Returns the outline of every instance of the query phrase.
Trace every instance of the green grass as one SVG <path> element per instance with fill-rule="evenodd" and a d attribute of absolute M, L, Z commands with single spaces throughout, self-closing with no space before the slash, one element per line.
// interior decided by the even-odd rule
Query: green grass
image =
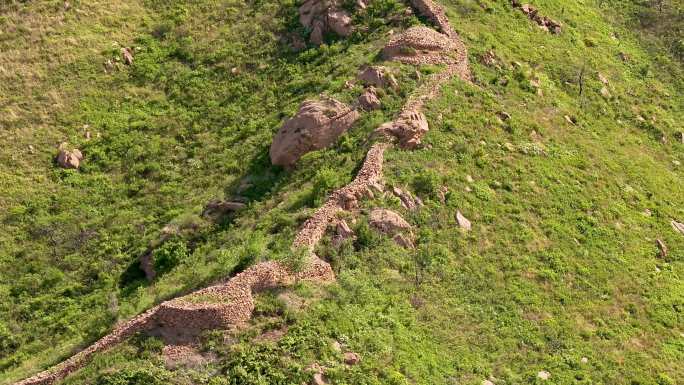
<path fill-rule="evenodd" d="M 283 311 L 277 299 L 261 300 L 257 313 L 279 318 L 289 331 L 279 342 L 252 342 L 260 319 L 229 344 L 212 333 L 202 343 L 219 358 L 205 368 L 165 370 L 156 345 L 136 339 L 99 356 L 66 383 L 298 384 L 311 378 L 304 368 L 315 360 L 328 367 L 328 378 L 335 384 L 479 384 L 491 376 L 496 384 L 674 384 L 684 381 L 680 363 L 684 358 L 684 238 L 669 226 L 670 219 L 684 220 L 682 174 L 684 145 L 675 140 L 684 120 L 682 68 L 670 36 L 662 39 L 651 30 L 636 30 L 633 20 L 645 7 L 634 2 L 596 2 L 534 1 L 543 14 L 563 22 L 563 34 L 546 34 L 506 1 L 443 0 L 452 23 L 468 45 L 476 84 L 451 81 L 426 111 L 431 129 L 424 141 L 431 146 L 417 151 L 388 150 L 385 166 L 386 181 L 417 193 L 427 204 L 418 212 L 406 212 L 390 197 L 364 202 L 364 209 L 382 206 L 399 211 L 415 228 L 417 249 L 407 251 L 371 231 L 363 214 L 353 226 L 359 238 L 334 251 L 325 240 L 319 251 L 334 265 L 339 280 L 321 293 L 304 286 L 294 290 L 314 303 L 304 311 Z M 288 172 L 269 166 L 267 151 L 273 133 L 304 99 L 325 92 L 349 103 L 361 90 L 343 88 L 361 65 L 374 62 L 390 28 L 396 31 L 418 21 L 404 17 L 394 26 L 384 22 L 404 12 L 399 1 L 376 1 L 368 15 L 356 15 L 356 23 L 366 27 L 349 39 L 295 54 L 279 41 L 286 31 L 300 33 L 294 1 L 115 2 L 74 1 L 67 12 L 60 0 L 0 6 L 0 70 L 0 221 L 0 382 L 9 383 L 59 361 L 107 332 L 117 319 L 125 319 L 165 299 L 200 287 L 264 259 L 288 259 L 293 233 L 333 189 L 351 181 L 368 147 L 367 134 L 394 114 L 417 83 L 410 66 L 394 66 L 403 87 L 383 98 L 384 110 L 363 115 L 359 123 L 332 148 L 305 155 L 297 169 Z M 248 209 L 217 224 L 198 217 L 206 201 L 239 193 L 249 199 Z M 145 283 L 135 261 L 152 245 L 172 257 L 167 270 L 152 284 Z M 52 164 L 57 144 L 66 140 L 82 149 L 87 158 L 81 171 L 64 171 Z M 114 43 L 137 47 L 134 65 L 104 74 L 102 62 L 120 55 Z M 347 369 L 331 346 L 335 339 L 362 356 L 361 364 Z M 500 69 L 483 66 L 477 58 L 492 48 L 500 59 Z M 457 230 L 456 209 L 474 222 L 469 233 Z M 179 229 L 169 245 L 157 245 L 167 224 Z M 655 240 L 662 239 L 670 249 L 667 259 L 659 258 Z M 603 97 L 598 72 L 609 79 L 610 98 Z M 439 187 L 449 188 L 445 204 L 439 202 Z M 552 373 L 548 382 L 535 378 L 542 369 Z M 82 134 L 85 123 L 95 136 L 87 142 Z M 529 82 L 536 77 L 541 82 L 541 96 Z M 502 122 L 495 113 L 506 110 L 512 119 Z"/>

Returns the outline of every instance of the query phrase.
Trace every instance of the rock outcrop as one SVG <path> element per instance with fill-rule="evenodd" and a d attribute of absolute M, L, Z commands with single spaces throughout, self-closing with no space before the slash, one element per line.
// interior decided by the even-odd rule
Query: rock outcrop
<path fill-rule="evenodd" d="M 381 102 L 377 94 L 376 88 L 370 85 L 364 92 L 364 93 L 359 96 L 358 101 L 360 107 L 365 110 L 369 111 L 379 109 L 381 106 Z"/>
<path fill-rule="evenodd" d="M 342 9 L 338 1 L 334 0 L 306 0 L 299 9 L 299 19 L 301 24 L 306 28 L 311 30 L 310 38 L 310 42 L 315 45 L 319 45 L 323 43 L 323 37 L 325 33 L 332 32 L 340 36 L 345 37 L 349 36 L 353 31 L 351 17 L 348 12 Z"/>
<path fill-rule="evenodd" d="M 408 230 L 411 228 L 410 224 L 397 213 L 393 211 L 385 209 L 375 209 L 370 212 L 369 221 L 370 225 L 375 229 L 387 235 L 393 235 L 404 230 Z"/>
<path fill-rule="evenodd" d="M 398 87 L 398 82 L 388 68 L 381 66 L 369 66 L 359 73 L 357 77 L 364 85 L 380 88 L 394 88 Z"/>
<path fill-rule="evenodd" d="M 415 111 L 406 111 L 401 113 L 399 117 L 395 121 L 386 123 L 376 129 L 376 133 L 396 138 L 402 148 L 412 149 L 418 147 L 421 143 L 421 139 L 425 133 L 429 132 L 429 126 L 426 118 L 421 112 Z"/>
<path fill-rule="evenodd" d="M 321 98 L 321 100 L 312 100 L 306 101 L 301 105 L 298 113 L 284 124 L 276 135 L 270 148 L 270 156 L 272 164 L 289 167 L 295 164 L 299 158 L 308 152 L 321 149 L 330 145 L 343 133 L 348 130 L 359 117 L 359 113 L 333 98 Z"/>

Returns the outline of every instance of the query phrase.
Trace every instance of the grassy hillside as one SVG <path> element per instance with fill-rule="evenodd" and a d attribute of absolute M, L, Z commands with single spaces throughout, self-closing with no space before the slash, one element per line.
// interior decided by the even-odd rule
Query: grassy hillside
<path fill-rule="evenodd" d="M 632 1 L 534 1 L 540 12 L 564 23 L 560 36 L 544 32 L 506 1 L 440 0 L 469 48 L 475 84 L 453 80 L 428 107 L 427 147 L 416 151 L 388 150 L 384 179 L 419 195 L 427 205 L 411 213 L 390 197 L 363 202 L 364 208 L 387 207 L 401 213 L 416 229 L 418 248 L 409 251 L 370 231 L 364 215 L 352 226 L 359 238 L 336 250 L 326 241 L 317 253 L 333 263 L 339 282 L 324 288 L 301 284 L 292 290 L 262 294 L 252 326 L 237 333 L 208 332 L 201 347 L 213 357 L 206 365 L 170 370 L 161 359 L 161 340 L 142 335 L 97 358 L 65 383 L 129 384 L 180 383 L 225 384 L 297 384 L 311 380 L 305 366 L 315 361 L 325 365 L 331 384 L 480 384 L 488 378 L 496 384 L 676 384 L 684 381 L 684 236 L 671 229 L 670 220 L 684 221 L 683 153 L 684 85 L 676 27 L 666 33 L 634 22 L 652 7 Z M 362 65 L 374 62 L 390 31 L 425 22 L 405 13 L 406 4 L 397 0 L 371 0 L 369 10 L 353 15 L 357 33 L 345 40 L 328 37 L 328 44 L 294 53 L 287 40 L 307 34 L 297 22 L 297 1 L 80 1 L 3 2 L 0 10 L 0 220 L 0 383 L 11 383 L 59 361 L 106 333 L 114 324 L 166 299 L 221 279 L 259 260 L 288 258 L 293 233 L 330 191 L 350 181 L 367 149 L 369 132 L 395 114 L 408 93 L 422 81 L 409 66 L 396 65 L 401 88 L 383 98 L 383 110 L 363 114 L 360 122 L 332 148 L 306 155 L 291 172 L 270 166 L 267 150 L 275 131 L 303 100 L 324 92 L 349 103 L 361 90 L 344 87 Z M 154 253 L 170 256 L 167 268 L 152 284 L 145 281 L 136 260 L 171 227 L 175 235 Z M 215 223 L 199 216 L 206 201 L 237 195 L 248 198 L 248 210 Z M 59 169 L 53 161 L 58 144 L 65 141 L 83 150 L 86 158 L 80 171 Z M 349 368 L 341 363 L 334 341 L 361 355 L 361 364 Z M 135 62 L 129 67 L 117 60 L 123 46 L 135 48 Z M 471 232 L 459 231 L 455 218 L 458 209 L 474 223 Z M 668 20 L 680 20 L 681 4 L 665 2 Z M 277 341 L 255 337 L 274 329 L 286 331 Z M 660 257 L 654 240 L 661 239 L 670 250 L 666 258 Z M 483 64 L 488 51 L 494 52 L 494 64 Z M 548 381 L 536 377 L 542 369 L 552 374 Z M 438 70 L 425 66 L 422 75 Z"/>

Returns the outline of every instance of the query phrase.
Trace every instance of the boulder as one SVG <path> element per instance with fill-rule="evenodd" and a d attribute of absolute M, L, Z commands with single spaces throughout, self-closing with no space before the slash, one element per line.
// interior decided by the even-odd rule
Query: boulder
<path fill-rule="evenodd" d="M 83 160 L 83 156 L 80 150 L 76 149 L 68 150 L 65 142 L 60 146 L 60 150 L 57 156 L 56 160 L 59 165 L 64 168 L 78 169 L 82 160 Z"/>
<path fill-rule="evenodd" d="M 123 47 L 125 48 L 121 48 L 121 52 L 124 63 L 128 65 L 132 65 L 133 63 L 133 52 L 131 48 Z"/>
<path fill-rule="evenodd" d="M 399 117 L 395 121 L 383 124 L 376 129 L 376 133 L 395 137 L 398 141 L 401 147 L 411 149 L 418 147 L 421 143 L 421 139 L 424 134 L 428 132 L 429 128 L 427 120 L 423 114 L 417 111 L 406 111 L 401 113 Z"/>
<path fill-rule="evenodd" d="M 459 226 L 459 227 L 465 231 L 470 231 L 472 227 L 471 222 L 459 211 L 457 211 L 456 216 L 457 222 Z"/>
<path fill-rule="evenodd" d="M 269 152 L 272 164 L 288 167 L 294 165 L 300 157 L 309 152 L 327 147 L 333 143 L 339 136 L 350 128 L 360 115 L 357 111 L 353 110 L 344 104 L 332 98 L 322 98 L 318 100 L 309 100 L 304 102 L 295 116 L 286 121 L 275 136 Z"/>
<path fill-rule="evenodd" d="M 384 209 L 375 209 L 371 211 L 369 221 L 370 225 L 377 230 L 385 234 L 394 234 L 404 230 L 408 230 L 411 228 L 410 224 L 403 219 L 399 214 L 393 211 Z"/>
<path fill-rule="evenodd" d="M 348 365 L 354 365 L 360 362 L 360 357 L 357 353 L 351 352 L 347 352 L 345 353 L 344 354 L 344 363 Z"/>
<path fill-rule="evenodd" d="M 359 105 L 365 110 L 369 111 L 378 109 L 381 107 L 381 103 L 376 91 L 375 87 L 371 86 L 365 90 L 364 93 L 359 96 L 358 101 Z"/>
<path fill-rule="evenodd" d="M 227 213 L 241 210 L 246 207 L 245 203 L 236 201 L 231 201 L 211 200 L 205 207 L 202 213 L 202 217 L 207 217 L 227 214 Z"/>
<path fill-rule="evenodd" d="M 353 32 L 352 24 L 352 20 L 348 12 L 342 9 L 339 1 L 331 0 L 307 0 L 299 7 L 299 19 L 301 24 L 305 27 L 311 30 L 310 42 L 315 45 L 320 45 L 323 41 L 323 35 L 327 32 L 332 32 L 340 36 L 347 37 Z"/>
<path fill-rule="evenodd" d="M 332 238 L 332 243 L 334 247 L 338 247 L 347 240 L 354 237 L 354 233 L 353 231 L 344 220 L 340 220 L 336 226 L 336 231 Z"/>
<path fill-rule="evenodd" d="M 394 88 L 398 87 L 398 83 L 396 79 L 386 67 L 378 66 L 370 66 L 363 70 L 357 77 L 363 84 L 367 86 L 371 86 L 381 88 Z"/>

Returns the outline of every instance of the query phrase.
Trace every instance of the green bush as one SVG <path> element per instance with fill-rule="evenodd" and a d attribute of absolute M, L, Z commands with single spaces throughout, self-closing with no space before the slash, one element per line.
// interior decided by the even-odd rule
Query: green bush
<path fill-rule="evenodd" d="M 153 259 L 155 268 L 158 273 L 163 273 L 172 270 L 173 268 L 187 259 L 189 254 L 187 246 L 185 242 L 181 240 L 167 241 L 160 247 L 153 252 Z"/>

